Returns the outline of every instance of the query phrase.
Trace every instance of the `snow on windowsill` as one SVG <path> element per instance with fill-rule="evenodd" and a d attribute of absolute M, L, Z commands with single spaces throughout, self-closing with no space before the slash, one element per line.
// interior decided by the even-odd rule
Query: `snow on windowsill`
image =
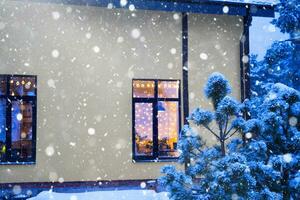
<path fill-rule="evenodd" d="M 151 190 L 120 190 L 118 191 L 99 191 L 95 192 L 75 193 L 60 193 L 49 191 L 44 191 L 40 193 L 35 197 L 29 198 L 29 200 L 109 200 L 162 200 L 169 200 L 168 196 L 166 192 L 156 193 L 155 191 Z"/>

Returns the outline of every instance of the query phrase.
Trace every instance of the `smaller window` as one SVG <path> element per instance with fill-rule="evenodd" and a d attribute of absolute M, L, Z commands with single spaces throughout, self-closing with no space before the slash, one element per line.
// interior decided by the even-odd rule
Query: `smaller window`
<path fill-rule="evenodd" d="M 180 81 L 176 80 L 133 80 L 133 159 L 136 161 L 149 161 L 177 159 L 179 155 L 177 148 L 179 133 L 181 125 L 180 114 Z"/>
<path fill-rule="evenodd" d="M 36 124 L 36 76 L 20 75 L 0 75 L 0 164 L 20 164 L 35 163 L 35 158 Z"/>

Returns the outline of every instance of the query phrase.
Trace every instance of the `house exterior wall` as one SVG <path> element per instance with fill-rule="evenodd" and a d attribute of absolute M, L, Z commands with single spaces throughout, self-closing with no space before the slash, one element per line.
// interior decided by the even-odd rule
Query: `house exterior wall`
<path fill-rule="evenodd" d="M 211 110 L 213 109 L 211 102 L 204 96 L 204 86 L 210 74 L 216 71 L 221 72 L 228 80 L 232 88 L 232 96 L 237 100 L 241 100 L 240 71 L 240 40 L 243 30 L 243 23 L 242 18 L 233 16 L 211 15 L 201 15 L 191 14 L 189 17 L 189 106 L 190 112 L 194 109 L 200 106 L 200 107 Z M 207 145 L 212 145 L 216 143 L 215 137 L 210 134 L 209 132 L 201 128 L 198 131 L 206 142 Z"/>
<path fill-rule="evenodd" d="M 142 78 L 181 79 L 182 75 L 181 50 L 181 20 L 172 13 L 148 11 L 134 11 L 78 6 L 52 4 L 26 3 L 19 1 L 6 1 L 2 6 L 0 16 L 2 23 L 0 34 L 1 43 L 0 48 L 0 74 L 26 74 L 37 75 L 38 79 L 37 124 L 37 156 L 35 165 L 0 165 L 0 182 L 41 182 L 56 181 L 61 177 L 66 181 L 120 180 L 129 179 L 144 179 L 157 178 L 161 167 L 167 163 L 133 163 L 131 155 L 132 151 L 132 127 L 131 82 L 132 78 Z M 234 26 L 239 22 L 238 17 L 234 17 L 206 15 L 191 15 L 189 31 L 190 35 L 189 59 L 190 73 L 189 80 L 191 107 L 200 104 L 204 106 L 208 105 L 202 98 L 200 92 L 208 74 L 213 71 L 220 71 L 228 75 L 235 88 L 236 96 L 239 97 L 239 48 L 236 44 L 243 28 Z M 219 27 L 229 31 L 223 34 L 230 39 L 223 39 L 221 33 L 219 43 L 222 50 L 227 52 L 227 58 L 220 56 L 220 50 L 213 50 L 217 36 L 213 34 L 216 28 L 208 23 L 215 17 L 219 19 Z M 208 59 L 204 62 L 200 60 L 199 53 L 205 50 L 209 53 Z M 46 151 L 47 147 L 53 147 L 55 151 L 54 156 L 47 156 Z M 96 129 L 94 135 L 88 135 L 88 128 Z"/>

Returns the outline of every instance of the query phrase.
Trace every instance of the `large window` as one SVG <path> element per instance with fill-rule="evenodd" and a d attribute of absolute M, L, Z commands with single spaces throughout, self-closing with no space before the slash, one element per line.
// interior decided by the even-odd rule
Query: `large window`
<path fill-rule="evenodd" d="M 179 134 L 181 128 L 180 109 L 180 80 L 146 80 L 133 80 L 132 86 L 133 102 L 133 157 L 134 161 L 153 161 L 168 160 L 178 158 L 179 154 L 177 150 L 177 146 Z"/>
<path fill-rule="evenodd" d="M 37 94 L 36 85 L 36 76 L 20 75 L 0 75 L 0 164 L 29 164 L 35 162 L 35 152 L 36 130 L 36 98 Z"/>

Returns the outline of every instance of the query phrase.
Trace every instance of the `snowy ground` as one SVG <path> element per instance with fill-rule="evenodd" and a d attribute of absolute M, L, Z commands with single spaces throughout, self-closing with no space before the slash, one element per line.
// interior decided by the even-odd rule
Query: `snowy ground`
<path fill-rule="evenodd" d="M 31 198 L 28 199 L 31 200 L 169 200 L 169 199 L 166 192 L 156 193 L 155 191 L 149 190 L 123 190 L 119 191 L 99 191 L 95 192 L 75 193 L 59 193 L 48 191 L 44 191 L 39 194 L 35 197 Z"/>

